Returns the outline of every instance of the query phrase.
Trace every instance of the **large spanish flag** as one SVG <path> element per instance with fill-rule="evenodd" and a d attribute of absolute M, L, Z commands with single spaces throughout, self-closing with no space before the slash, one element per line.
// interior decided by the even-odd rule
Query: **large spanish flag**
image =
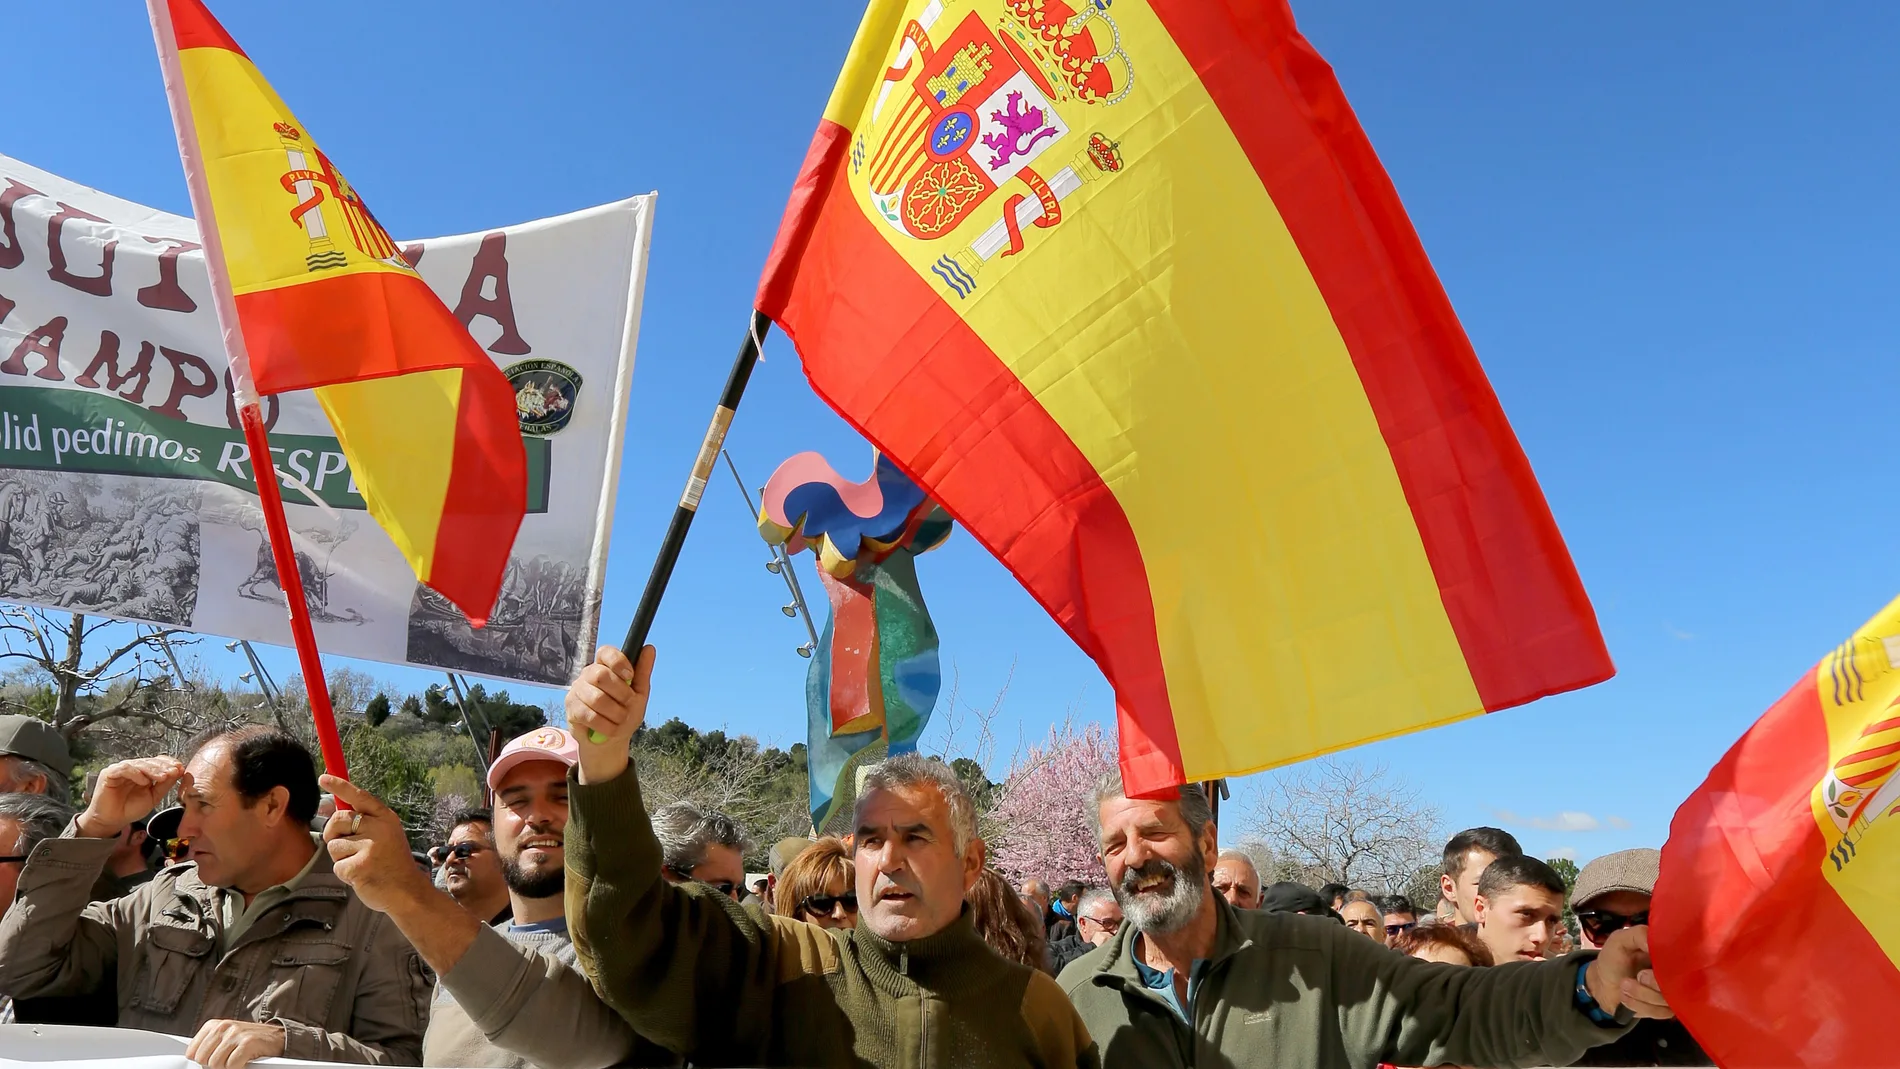
<path fill-rule="evenodd" d="M 1674 816 L 1652 905 L 1651 947 L 1661 987 L 1705 1051 L 1727 1069 L 1896 1065 L 1900 1054 L 1885 1014 L 1900 1006 L 1900 603 L 1899 598 L 1821 660 L 1733 746 Z"/>
<path fill-rule="evenodd" d="M 1531 471 L 1395 193 L 1327 65 L 1299 34 L 1283 0 L 874 0 L 865 16 L 794 191 L 757 302 L 794 340 L 816 391 L 965 524 L 1101 667 L 1117 691 L 1122 768 L 1132 792 L 1257 770 L 1599 682 L 1613 673 L 1592 609 Z"/>
<path fill-rule="evenodd" d="M 209 213 L 199 210 L 208 253 L 234 296 L 235 337 L 229 316 L 221 315 L 239 394 L 314 389 L 350 462 L 352 477 L 371 511 L 424 582 L 459 606 L 478 627 L 493 607 L 526 503 L 526 468 L 513 392 L 500 370 L 409 265 L 361 198 L 227 32 L 198 0 L 151 0 L 150 7 L 189 181 L 208 191 Z"/>

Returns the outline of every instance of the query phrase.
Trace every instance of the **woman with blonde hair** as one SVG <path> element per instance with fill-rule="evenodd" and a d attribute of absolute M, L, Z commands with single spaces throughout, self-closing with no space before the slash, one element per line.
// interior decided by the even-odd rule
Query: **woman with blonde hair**
<path fill-rule="evenodd" d="M 854 864 L 841 839 L 825 836 L 804 850 L 785 868 L 776 885 L 772 905 L 774 914 L 812 923 L 825 928 L 854 928 L 858 917 Z"/>

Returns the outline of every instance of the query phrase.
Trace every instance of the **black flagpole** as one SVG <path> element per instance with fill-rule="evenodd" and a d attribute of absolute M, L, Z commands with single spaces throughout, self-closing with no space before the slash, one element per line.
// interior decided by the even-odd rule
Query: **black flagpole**
<path fill-rule="evenodd" d="M 670 523 L 621 648 L 634 661 L 646 643 L 657 610 L 671 576 L 750 375 L 760 355 L 760 347 L 772 322 L 764 313 L 755 311 L 692 469 L 684 491 Z"/>

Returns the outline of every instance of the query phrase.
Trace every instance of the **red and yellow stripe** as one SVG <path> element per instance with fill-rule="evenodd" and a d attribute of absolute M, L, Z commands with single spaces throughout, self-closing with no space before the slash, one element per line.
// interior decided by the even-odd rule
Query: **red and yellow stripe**
<path fill-rule="evenodd" d="M 1035 191 L 1013 180 L 940 241 L 912 239 L 882 219 L 854 150 L 881 174 L 892 157 L 876 123 L 910 122 L 907 72 L 874 123 L 871 118 L 908 26 L 931 6 L 919 0 L 876 0 L 867 13 L 793 196 L 757 300 L 796 343 L 815 389 L 990 548 L 1101 668 L 1116 688 L 1124 771 L 1131 791 L 1256 770 L 1591 684 L 1613 674 L 1592 610 L 1532 473 L 1393 190 L 1328 68 L 1299 35 L 1283 2 L 1121 1 L 1108 10 L 1136 77 L 1115 105 L 1058 104 L 1070 131 L 1035 164 L 1046 179 L 1095 134 L 1120 147 L 1125 164 L 1069 193 L 1056 226 L 1025 228 L 1021 254 L 988 258 L 967 297 L 944 285 L 932 267 L 1000 219 L 1007 195 Z M 972 11 L 993 27 L 1015 6 L 1002 0 L 950 0 L 930 33 L 941 57 L 945 34 Z"/>
<path fill-rule="evenodd" d="M 526 503 L 526 468 L 512 389 L 493 361 L 398 253 L 386 232 L 245 54 L 199 0 L 166 0 L 195 143 L 241 327 L 243 358 L 260 394 L 312 388 L 325 409 L 368 507 L 424 582 L 459 606 L 479 627 L 493 607 Z"/>

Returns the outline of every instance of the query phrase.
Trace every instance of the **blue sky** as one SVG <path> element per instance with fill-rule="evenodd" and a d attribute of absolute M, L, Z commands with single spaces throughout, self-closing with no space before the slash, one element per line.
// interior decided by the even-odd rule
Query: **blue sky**
<path fill-rule="evenodd" d="M 1663 840 L 1672 811 L 1731 742 L 1827 649 L 1900 591 L 1898 464 L 1883 430 L 1900 388 L 1896 286 L 1900 10 L 1874 3 L 1764 9 L 1707 4 L 1299 4 L 1302 27 L 1334 67 L 1397 186 L 1536 469 L 1600 614 L 1620 675 L 1598 688 L 1355 752 L 1416 783 L 1454 825 L 1501 822 L 1538 853 L 1594 854 Z M 399 237 L 457 233 L 566 211 L 653 189 L 661 191 L 602 633 L 622 632 L 735 347 L 785 196 L 859 14 L 855 3 L 618 4 L 397 3 L 335 0 L 321 7 L 227 0 L 214 8 Z M 122 197 L 189 213 L 143 9 L 131 0 L 64 0 L 9 19 L 0 72 L 0 151 Z M 789 744 L 802 734 L 802 629 L 777 611 L 785 597 L 729 480 L 715 480 L 653 635 L 662 652 L 656 712 Z M 1006 684 L 997 761 L 1065 715 L 1113 720 L 1108 685 L 1002 570 L 966 537 L 956 537 L 919 566 L 963 699 L 988 706 Z M 735 426 L 730 448 L 754 486 L 790 452 L 819 448 L 846 472 L 868 471 L 868 448 L 810 394 L 788 345 L 772 343 Z M 238 662 L 207 641 L 207 663 L 234 676 Z M 427 675 L 359 665 L 411 688 Z M 272 650 L 273 670 L 289 675 L 293 658 Z"/>

